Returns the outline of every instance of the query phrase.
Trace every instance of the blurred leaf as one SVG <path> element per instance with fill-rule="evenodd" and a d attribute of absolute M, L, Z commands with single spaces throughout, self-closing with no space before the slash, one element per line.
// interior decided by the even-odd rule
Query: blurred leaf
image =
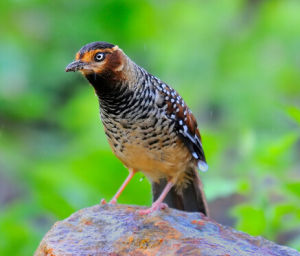
<path fill-rule="evenodd" d="M 237 185 L 235 180 L 226 180 L 215 177 L 216 178 L 211 179 L 207 178 L 206 180 L 205 178 L 205 189 L 208 199 L 209 200 L 213 200 L 217 198 L 224 197 L 231 195 L 237 190 Z M 218 190 L 215 189 L 213 188 L 218 187 Z"/>
<path fill-rule="evenodd" d="M 251 187 L 249 183 L 249 180 L 243 179 L 241 180 L 240 180 L 238 184 L 237 189 L 241 194 L 248 194 L 250 191 Z"/>
<path fill-rule="evenodd" d="M 265 146 L 265 148 L 259 152 L 259 156 L 258 157 L 262 163 L 269 164 L 267 165 L 274 166 L 284 166 L 285 162 L 284 160 L 283 162 L 283 157 L 288 153 L 291 148 L 296 142 L 299 138 L 299 133 L 293 132 L 285 135 L 281 137 L 277 137 L 275 141 Z"/>
<path fill-rule="evenodd" d="M 238 217 L 238 221 L 236 226 L 238 230 L 240 230 L 248 233 L 252 235 L 258 235 L 263 233 L 266 227 L 267 223 L 265 215 L 263 210 L 259 208 L 256 208 L 250 205 L 239 205 L 241 206 L 237 206 L 232 210 L 233 215 Z"/>
<path fill-rule="evenodd" d="M 271 220 L 270 225 L 272 225 L 271 229 L 273 229 L 273 232 L 278 232 L 278 230 L 281 230 L 286 231 L 292 228 L 296 228 L 296 223 L 299 222 L 300 218 L 300 206 L 295 204 L 282 202 L 273 206 L 273 216 L 269 216 Z M 287 224 L 291 222 L 291 226 Z"/>
<path fill-rule="evenodd" d="M 286 188 L 295 195 L 300 198 L 300 181 L 296 182 L 291 182 L 286 184 Z"/>
<path fill-rule="evenodd" d="M 299 125 L 300 123 L 300 109 L 299 109 L 295 107 L 291 106 L 287 108 L 287 112 L 294 120 L 298 122 Z"/>

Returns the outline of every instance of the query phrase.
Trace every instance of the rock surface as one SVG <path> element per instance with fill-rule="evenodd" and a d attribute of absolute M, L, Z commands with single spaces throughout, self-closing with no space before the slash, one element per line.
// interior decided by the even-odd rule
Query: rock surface
<path fill-rule="evenodd" d="M 228 227 L 223 226 L 208 218 L 198 213 L 188 213 L 171 209 L 167 209 L 153 213 L 147 216 L 141 216 L 136 212 L 141 207 L 122 205 L 98 205 L 83 209 L 73 214 L 68 218 L 62 221 L 55 223 L 51 229 L 44 237 L 35 253 L 35 256 L 47 255 L 50 256 L 73 255 L 104 255 L 117 256 L 121 255 L 148 256 L 152 255 L 159 256 L 177 255 L 226 256 L 244 256 L 248 255 L 281 256 L 300 256 L 300 253 L 293 249 L 278 245 L 263 238 L 259 237 L 253 237 Z"/>

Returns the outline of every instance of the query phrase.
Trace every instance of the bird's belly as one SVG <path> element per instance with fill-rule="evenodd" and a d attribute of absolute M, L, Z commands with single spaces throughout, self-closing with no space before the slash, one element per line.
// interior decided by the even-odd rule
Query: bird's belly
<path fill-rule="evenodd" d="M 158 180 L 164 177 L 172 178 L 173 176 L 177 176 L 178 172 L 182 172 L 186 170 L 187 166 L 191 159 L 189 155 L 191 155 L 186 150 L 182 150 L 180 145 L 173 145 L 169 147 L 160 148 L 156 149 L 150 149 L 149 147 L 145 147 L 139 144 L 125 144 L 123 152 L 115 152 L 117 156 L 127 167 L 142 171 L 147 176 L 152 180 Z"/>
<path fill-rule="evenodd" d="M 133 168 L 142 172 L 149 178 L 154 181 L 158 180 L 165 177 L 172 178 L 179 175 L 179 173 L 184 172 L 191 161 L 191 156 L 188 150 L 175 133 L 170 132 L 170 131 L 166 125 L 165 128 L 157 129 L 154 127 L 150 127 L 148 131 L 137 127 L 133 129 L 124 130 L 122 129 L 108 135 L 109 142 L 116 156 L 129 168 Z"/>

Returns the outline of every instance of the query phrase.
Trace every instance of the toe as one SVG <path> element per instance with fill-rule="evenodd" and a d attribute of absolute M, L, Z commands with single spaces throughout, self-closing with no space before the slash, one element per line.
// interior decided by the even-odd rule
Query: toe
<path fill-rule="evenodd" d="M 156 204 L 154 202 L 150 208 L 142 210 L 140 210 L 137 212 L 141 215 L 146 215 L 158 210 L 163 209 L 169 208 L 168 207 L 168 205 L 164 203 Z"/>
<path fill-rule="evenodd" d="M 106 200 L 105 199 L 101 199 L 100 204 L 103 205 L 107 204 Z"/>
<path fill-rule="evenodd" d="M 109 203 L 110 204 L 117 204 L 117 200 L 116 199 L 112 199 Z"/>
<path fill-rule="evenodd" d="M 143 210 L 138 210 L 138 214 L 141 215 L 146 215 L 150 214 L 153 210 L 150 208 Z"/>
<path fill-rule="evenodd" d="M 161 210 L 168 208 L 168 205 L 166 203 L 162 203 L 159 205 L 159 209 L 163 209 Z"/>

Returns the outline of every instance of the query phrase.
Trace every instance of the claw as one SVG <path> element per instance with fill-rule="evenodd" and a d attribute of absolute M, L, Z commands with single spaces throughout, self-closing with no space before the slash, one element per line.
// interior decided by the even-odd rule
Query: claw
<path fill-rule="evenodd" d="M 160 210 L 163 210 L 168 208 L 168 205 L 165 203 L 161 203 L 159 207 Z"/>
<path fill-rule="evenodd" d="M 150 208 L 144 210 L 140 210 L 138 211 L 140 215 L 146 215 L 160 209 L 164 209 L 168 207 L 168 205 L 164 203 L 163 202 L 167 194 L 173 186 L 173 185 L 172 181 L 169 181 L 165 187 L 163 191 L 159 197 L 152 205 Z"/>
<path fill-rule="evenodd" d="M 100 204 L 103 205 L 107 204 L 106 200 L 105 199 L 101 199 Z"/>
<path fill-rule="evenodd" d="M 147 209 L 143 210 L 139 210 L 138 213 L 141 215 L 147 215 L 153 212 L 158 210 L 162 210 L 168 208 L 168 205 L 164 203 L 153 203 L 151 207 Z"/>

